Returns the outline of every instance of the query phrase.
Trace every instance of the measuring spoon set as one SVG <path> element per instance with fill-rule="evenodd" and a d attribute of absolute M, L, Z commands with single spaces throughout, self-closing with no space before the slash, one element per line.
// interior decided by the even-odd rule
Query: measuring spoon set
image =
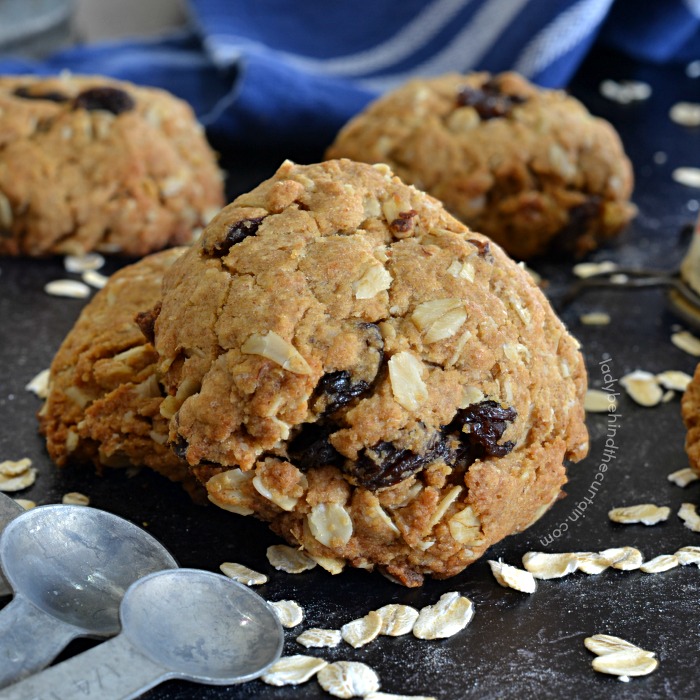
<path fill-rule="evenodd" d="M 0 495 L 0 561 L 5 578 L 0 573 L 0 596 L 14 592 L 13 598 L 0 612 L 0 694 L 4 700 L 65 700 L 78 696 L 103 700 L 128 700 L 166 680 L 175 678 L 213 685 L 229 685 L 257 678 L 279 658 L 283 643 L 282 626 L 270 606 L 249 588 L 219 574 L 193 569 L 180 569 L 168 551 L 147 532 L 118 516 L 87 506 L 47 505 L 25 511 L 10 498 Z M 82 637 L 109 640 L 44 670 L 72 639 Z"/>

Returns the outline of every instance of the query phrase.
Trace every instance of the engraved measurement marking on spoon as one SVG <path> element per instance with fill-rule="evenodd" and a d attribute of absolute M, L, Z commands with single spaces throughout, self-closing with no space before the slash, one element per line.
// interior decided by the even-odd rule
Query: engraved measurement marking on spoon
<path fill-rule="evenodd" d="M 90 677 L 77 679 L 72 682 L 74 687 L 68 690 L 68 694 L 61 694 L 51 691 L 47 694 L 32 696 L 31 700 L 74 700 L 79 697 L 100 697 L 100 695 L 105 689 L 105 680 L 112 676 L 118 678 L 122 678 L 122 673 L 113 666 L 108 664 L 104 664 L 91 669 Z"/>

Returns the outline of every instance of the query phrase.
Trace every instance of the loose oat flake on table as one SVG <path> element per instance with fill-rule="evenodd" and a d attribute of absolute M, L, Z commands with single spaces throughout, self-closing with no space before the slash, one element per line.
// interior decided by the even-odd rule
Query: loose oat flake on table
<path fill-rule="evenodd" d="M 583 279 L 594 276 L 612 272 L 618 269 L 618 265 L 611 261 L 603 261 L 599 262 L 590 262 L 578 263 L 572 267 L 572 271 L 575 276 Z"/>
<path fill-rule="evenodd" d="M 696 481 L 700 480 L 700 475 L 691 468 L 686 467 L 671 473 L 667 477 L 667 479 L 679 487 L 683 488 Z"/>
<path fill-rule="evenodd" d="M 288 600 L 281 600 L 268 603 L 274 611 L 283 627 L 288 628 L 292 628 L 298 626 L 304 620 L 304 610 L 296 601 Z"/>
<path fill-rule="evenodd" d="M 693 356 L 700 357 L 700 339 L 688 331 L 677 331 L 671 335 L 671 341 L 676 347 Z"/>
<path fill-rule="evenodd" d="M 678 516 L 684 523 L 685 527 L 695 532 L 700 532 L 700 515 L 697 511 L 697 505 L 690 503 L 683 503 L 678 512 Z"/>
<path fill-rule="evenodd" d="M 537 586 L 536 581 L 532 573 L 504 563 L 500 561 L 489 560 L 488 562 L 494 577 L 501 586 L 510 588 L 525 593 L 535 593 Z"/>
<path fill-rule="evenodd" d="M 74 505 L 87 506 L 90 504 L 90 500 L 89 496 L 79 492 L 69 492 L 64 494 L 62 498 L 62 504 L 67 505 Z"/>
<path fill-rule="evenodd" d="M 276 569 L 292 574 L 298 574 L 314 568 L 317 564 L 301 550 L 285 545 L 272 545 L 267 548 L 267 557 L 270 564 Z"/>
<path fill-rule="evenodd" d="M 261 676 L 261 680 L 270 685 L 278 686 L 297 685 L 307 682 L 329 663 L 324 660 L 319 658 L 306 655 L 293 655 L 282 657 L 276 662 Z"/>
<path fill-rule="evenodd" d="M 677 551 L 675 555 L 678 559 L 680 564 L 684 566 L 688 565 L 695 564 L 700 568 L 700 546 L 684 546 Z"/>
<path fill-rule="evenodd" d="M 681 371 L 675 370 L 668 370 L 656 375 L 656 379 L 660 385 L 666 389 L 673 390 L 680 392 L 685 392 L 692 379 L 691 375 Z"/>
<path fill-rule="evenodd" d="M 224 562 L 219 567 L 222 573 L 228 577 L 241 583 L 248 586 L 262 585 L 268 581 L 268 577 L 264 574 L 237 563 L 231 562 Z"/>
<path fill-rule="evenodd" d="M 377 638 L 381 632 L 383 621 L 381 616 L 375 611 L 370 611 L 366 616 L 357 619 L 343 625 L 340 630 L 342 639 L 355 648 L 359 648 L 367 644 Z"/>
<path fill-rule="evenodd" d="M 575 554 L 571 553 L 559 553 L 527 552 L 522 558 L 523 564 L 525 569 L 532 574 L 535 578 L 545 580 L 564 577 L 577 570 L 578 562 Z"/>
<path fill-rule="evenodd" d="M 649 372 L 642 370 L 637 370 L 625 375 L 620 378 L 620 385 L 625 389 L 627 393 L 637 404 L 647 407 L 652 407 L 661 402 L 664 393 L 658 383 L 655 375 Z"/>
<path fill-rule="evenodd" d="M 584 646 L 598 656 L 592 662 L 593 669 L 599 672 L 617 676 L 622 682 L 629 682 L 629 677 L 647 675 L 657 668 L 658 662 L 654 652 L 647 651 L 621 638 L 612 635 L 598 634 L 584 639 Z"/>
<path fill-rule="evenodd" d="M 32 466 L 32 460 L 28 458 L 23 458 L 17 461 L 7 460 L 0 462 L 0 491 L 5 492 L 13 492 L 25 489 L 32 485 L 35 481 L 38 473 L 37 469 Z"/>
<path fill-rule="evenodd" d="M 692 127 L 700 126 L 700 104 L 688 102 L 678 102 L 673 105 L 670 110 L 669 115 L 672 121 L 683 126 Z"/>
<path fill-rule="evenodd" d="M 584 408 L 587 413 L 605 413 L 614 411 L 618 405 L 610 393 L 596 389 L 588 389 L 585 396 L 584 403 Z"/>
<path fill-rule="evenodd" d="M 611 565 L 611 561 L 599 553 L 595 552 L 577 552 L 573 554 L 576 558 L 577 564 L 576 570 L 584 573 L 588 575 L 597 575 L 608 569 Z"/>
<path fill-rule="evenodd" d="M 422 696 L 387 693 L 379 691 L 371 693 L 365 696 L 365 700 L 436 700 L 436 698 L 432 696 Z"/>
<path fill-rule="evenodd" d="M 317 679 L 322 688 L 335 697 L 343 698 L 364 697 L 379 690 L 380 684 L 379 679 L 374 670 L 367 665 L 360 662 L 346 661 L 338 661 L 322 667 L 317 674 Z"/>
<path fill-rule="evenodd" d="M 99 253 L 94 252 L 81 255 L 66 255 L 64 258 L 64 266 L 67 272 L 79 274 L 89 271 L 96 271 L 102 268 L 105 263 L 105 258 Z"/>
<path fill-rule="evenodd" d="M 660 507 L 654 504 L 646 503 L 629 506 L 619 507 L 614 508 L 608 512 L 608 516 L 611 521 L 622 524 L 632 524 L 641 523 L 648 526 L 654 525 L 660 522 L 666 521 L 670 515 L 671 509 L 666 506 Z"/>
<path fill-rule="evenodd" d="M 610 567 L 624 571 L 632 571 L 640 568 L 644 561 L 644 558 L 640 550 L 630 546 L 622 546 L 624 547 L 611 548 L 601 551 L 600 555 L 610 562 Z"/>
<path fill-rule="evenodd" d="M 420 639 L 430 640 L 448 638 L 463 630 L 471 621 L 474 615 L 474 607 L 472 601 L 456 592 L 449 592 L 442 595 L 436 604 L 424 607 L 420 610 L 412 631 L 414 636 Z"/>
<path fill-rule="evenodd" d="M 700 168 L 692 167 L 680 167 L 673 170 L 672 174 L 672 178 L 677 182 L 688 187 L 696 188 L 700 188 Z"/>
<path fill-rule="evenodd" d="M 52 296 L 81 299 L 85 299 L 89 297 L 91 293 L 90 287 L 84 283 L 76 280 L 63 279 L 59 279 L 47 283 L 44 287 L 44 291 L 48 294 Z"/>
<path fill-rule="evenodd" d="M 16 503 L 26 510 L 30 510 L 36 507 L 37 505 L 35 501 L 28 499 L 16 498 L 18 499 L 14 499 Z"/>
<path fill-rule="evenodd" d="M 639 567 L 641 572 L 648 573 L 659 573 L 667 571 L 676 567 L 681 563 L 676 555 L 660 555 L 647 561 Z"/>
<path fill-rule="evenodd" d="M 419 615 L 419 611 L 410 606 L 401 604 L 388 604 L 376 610 L 382 621 L 380 632 L 381 635 L 392 636 L 400 636 L 410 633 Z"/>
<path fill-rule="evenodd" d="M 300 634 L 296 639 L 296 642 L 307 648 L 332 648 L 338 646 L 342 640 L 342 636 L 339 630 L 319 628 L 309 628 Z"/>
<path fill-rule="evenodd" d="M 597 311 L 598 312 L 590 312 L 583 314 L 579 317 L 580 321 L 585 325 L 595 326 L 598 325 L 609 325 L 611 320 L 609 313 Z"/>
<path fill-rule="evenodd" d="M 81 275 L 81 280 L 86 284 L 97 289 L 101 289 L 105 287 L 109 280 L 109 277 L 102 274 L 94 270 L 86 270 Z"/>

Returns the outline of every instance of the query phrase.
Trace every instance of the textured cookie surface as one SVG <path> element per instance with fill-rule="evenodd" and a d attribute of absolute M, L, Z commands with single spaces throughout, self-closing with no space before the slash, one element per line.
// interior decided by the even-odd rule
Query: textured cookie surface
<path fill-rule="evenodd" d="M 162 397 L 155 374 L 157 356 L 151 343 L 147 341 L 135 320 L 136 314 L 158 303 L 163 272 L 183 253 L 184 248 L 176 248 L 151 255 L 115 273 L 85 308 L 58 350 L 51 367 L 49 395 L 39 415 L 41 431 L 46 437 L 48 452 L 57 465 L 86 462 L 94 464 L 97 468 L 108 467 L 147 466 L 175 481 L 184 481 L 191 486 L 194 482 L 186 466 L 167 446 L 167 423 L 159 413 Z"/>
<path fill-rule="evenodd" d="M 620 231 L 637 210 L 629 202 L 632 186 L 632 169 L 613 126 L 601 119 L 592 117 L 578 101 L 563 92 L 539 89 L 514 72 L 495 75 L 477 73 L 466 76 L 451 74 L 432 79 L 412 81 L 374 102 L 344 127 L 327 153 L 328 158 L 346 157 L 370 163 L 386 162 L 400 178 L 439 198 L 452 213 L 474 229 L 491 237 L 517 259 L 528 259 L 552 249 L 583 254 Z"/>
<path fill-rule="evenodd" d="M 682 398 L 681 407 L 682 416 L 687 430 L 685 444 L 685 448 L 689 459 L 690 467 L 700 475 L 700 365 L 698 365 L 695 372 L 692 380 L 688 386 Z"/>
<path fill-rule="evenodd" d="M 0 77 L 0 254 L 33 256 L 84 252 L 92 250 L 136 256 L 190 241 L 194 231 L 205 224 L 223 203 L 222 177 L 213 154 L 189 106 L 168 93 L 98 76 L 65 76 L 41 79 L 27 76 Z"/>
<path fill-rule="evenodd" d="M 170 441 L 206 485 L 211 501 L 226 509 L 263 518 L 277 532 L 335 572 L 346 562 L 358 567 L 378 568 L 407 585 L 419 585 L 425 573 L 448 577 L 462 570 L 492 543 L 536 520 L 558 496 L 566 478 L 562 460 L 582 458 L 588 447 L 582 407 L 586 371 L 576 345 L 530 277 L 489 240 L 460 224 L 434 199 L 399 181 L 387 168 L 340 160 L 305 167 L 285 162 L 273 177 L 225 208 L 206 229 L 200 241 L 175 262 L 164 278 L 162 309 L 155 322 L 155 345 L 159 355 L 159 376 L 168 393 L 160 412 L 170 419 Z"/>

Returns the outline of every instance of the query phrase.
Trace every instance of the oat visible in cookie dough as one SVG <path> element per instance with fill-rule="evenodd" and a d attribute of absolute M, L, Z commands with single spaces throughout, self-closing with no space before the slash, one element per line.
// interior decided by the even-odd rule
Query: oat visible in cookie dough
<path fill-rule="evenodd" d="M 84 309 L 75 325 L 64 340 L 51 365 L 47 399 L 39 414 L 41 432 L 45 435 L 49 456 L 61 467 L 71 463 L 93 463 L 99 471 L 104 467 L 148 466 L 171 479 L 184 482 L 190 490 L 198 486 L 185 465 L 167 446 L 167 422 L 158 412 L 163 398 L 155 374 L 157 354 L 135 321 L 137 313 L 155 304 L 160 297 L 160 286 L 164 271 L 184 252 L 183 247 L 154 254 L 117 272 Z"/>
<path fill-rule="evenodd" d="M 223 203 L 223 182 L 215 157 L 189 105 L 165 91 L 98 76 L 76 76 L 67 74 L 56 77 L 0 76 L 0 255 L 82 254 L 93 250 L 139 257 L 161 248 L 190 242 L 196 229 L 203 227 Z"/>
<path fill-rule="evenodd" d="M 637 210 L 629 201 L 632 188 L 632 167 L 611 124 L 592 116 L 577 100 L 561 91 L 540 89 L 513 72 L 500 74 L 476 73 L 468 75 L 450 74 L 434 78 L 414 80 L 376 100 L 342 129 L 326 153 L 328 158 L 348 157 L 367 163 L 387 163 L 399 177 L 440 199 L 449 211 L 472 228 L 491 237 L 517 259 L 528 259 L 552 249 L 583 254 L 619 233 Z"/>
<path fill-rule="evenodd" d="M 206 486 L 210 500 L 224 509 L 269 521 L 273 530 L 315 561 L 373 569 L 408 586 L 420 585 L 426 573 L 446 578 L 459 572 L 494 542 L 533 523 L 556 500 L 566 479 L 563 459 L 579 460 L 588 450 L 583 409 L 585 369 L 577 346 L 528 274 L 507 257 L 499 247 L 452 218 L 436 200 L 403 183 L 386 168 L 340 160 L 303 167 L 286 162 L 273 177 L 222 210 L 199 240 L 166 274 L 162 306 L 153 312 L 159 376 L 168 394 L 160 409 L 170 420 L 170 442 Z"/>

